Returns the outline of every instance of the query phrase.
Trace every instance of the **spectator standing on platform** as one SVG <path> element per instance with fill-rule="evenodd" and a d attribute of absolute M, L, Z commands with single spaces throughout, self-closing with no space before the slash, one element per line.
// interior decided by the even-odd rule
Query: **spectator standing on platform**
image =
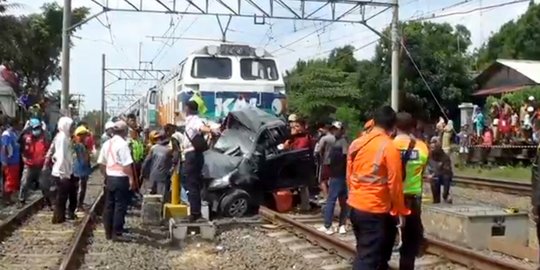
<path fill-rule="evenodd" d="M 394 139 L 394 145 L 401 151 L 401 159 L 403 167 L 403 180 L 405 204 L 408 209 L 412 212 L 405 217 L 405 224 L 402 230 L 402 244 L 400 251 L 399 270 L 414 270 L 415 258 L 419 255 L 421 247 L 424 242 L 424 230 L 421 218 L 421 210 L 423 179 L 424 172 L 428 162 L 429 150 L 428 146 L 422 141 L 412 136 L 417 123 L 409 113 L 401 112 L 397 114 L 397 120 L 396 125 L 397 133 Z"/>
<path fill-rule="evenodd" d="M 475 114 L 473 119 L 473 123 L 475 128 L 476 136 L 479 137 L 483 136 L 483 131 L 485 124 L 485 119 L 482 111 L 481 108 L 477 107 L 475 109 Z"/>
<path fill-rule="evenodd" d="M 105 232 L 107 240 L 117 240 L 121 239 L 124 229 L 125 217 L 130 197 L 130 189 L 133 190 L 136 185 L 133 175 L 133 170 L 132 166 L 133 162 L 128 144 L 126 140 L 128 133 L 128 125 L 123 121 L 118 121 L 114 123 L 113 134 L 115 135 L 102 146 L 98 159 L 102 173 L 106 174 L 105 186 L 105 195 L 106 197 L 105 208 L 103 216 Z"/>
<path fill-rule="evenodd" d="M 1 144 L 0 155 L 2 166 L 2 171 L 4 178 L 4 199 L 7 204 L 12 204 L 12 195 L 19 190 L 20 182 L 20 163 L 21 159 L 20 154 L 20 146 L 18 142 L 18 136 L 15 129 L 15 119 L 11 118 L 7 119 L 6 128 L 2 133 L 1 138 Z"/>
<path fill-rule="evenodd" d="M 90 152 L 87 147 L 84 143 L 87 136 L 92 136 L 88 129 L 84 126 L 79 126 L 74 133 L 73 148 L 75 155 L 74 165 L 73 170 L 73 175 L 77 180 L 79 184 L 78 197 L 78 201 L 77 205 L 80 212 L 84 211 L 84 203 L 87 187 L 88 180 L 91 173 Z"/>
<path fill-rule="evenodd" d="M 32 118 L 29 123 L 30 132 L 28 132 L 22 135 L 23 147 L 22 157 L 24 166 L 21 180 L 21 184 L 19 196 L 20 207 L 26 203 L 28 192 L 32 185 L 38 186 L 40 174 L 45 162 L 45 156 L 49 146 L 45 132 L 42 128 L 42 124 L 37 118 Z M 47 206 L 51 207 L 50 202 L 44 194 Z"/>
<path fill-rule="evenodd" d="M 77 182 L 73 176 L 72 178 L 73 168 L 73 155 L 71 141 L 71 132 L 70 132 L 73 121 L 70 117 L 63 116 L 58 120 L 58 132 L 53 141 L 53 149 L 52 160 L 53 164 L 51 173 L 53 181 L 57 187 L 57 196 L 55 202 L 55 207 L 52 220 L 53 224 L 58 223 L 63 223 L 66 218 L 66 206 L 69 199 L 69 208 L 67 212 L 67 218 L 72 220 L 76 218 L 75 212 L 77 204 L 77 193 L 78 187 Z"/>
<path fill-rule="evenodd" d="M 318 230 L 332 235 L 336 230 L 332 227 L 332 222 L 334 215 L 334 210 L 336 201 L 339 201 L 340 209 L 339 221 L 337 231 L 341 234 L 346 234 L 346 219 L 348 214 L 347 197 L 346 169 L 347 159 L 348 143 L 346 139 L 343 124 L 337 121 L 332 124 L 331 131 L 336 140 L 331 149 L 329 155 L 330 160 L 329 167 L 329 178 L 328 183 L 329 187 L 328 194 L 324 211 L 324 225 Z"/>
<path fill-rule="evenodd" d="M 397 231 L 395 219 L 399 216 L 399 226 L 403 226 L 404 216 L 410 213 L 404 204 L 401 156 L 390 135 L 393 132 L 396 120 L 396 113 L 391 107 L 385 106 L 374 112 L 374 126 L 370 132 L 352 142 L 348 152 L 347 165 L 347 182 L 349 189 L 348 204 L 351 208 L 350 217 L 356 239 L 357 252 L 353 264 L 353 270 L 360 270 L 388 269 L 388 262 L 391 256 Z"/>
<path fill-rule="evenodd" d="M 453 122 L 452 120 L 448 120 L 448 123 L 444 126 L 442 138 L 442 148 L 445 153 L 450 154 L 451 148 L 452 134 L 453 136 L 454 130 Z"/>

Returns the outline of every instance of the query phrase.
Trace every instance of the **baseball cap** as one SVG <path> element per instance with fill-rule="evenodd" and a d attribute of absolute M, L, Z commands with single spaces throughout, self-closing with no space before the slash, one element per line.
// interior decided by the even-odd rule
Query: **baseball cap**
<path fill-rule="evenodd" d="M 109 122 L 106 122 L 105 127 L 106 131 L 108 129 L 114 128 L 115 125 L 114 124 L 112 121 L 108 121 Z"/>
<path fill-rule="evenodd" d="M 332 126 L 338 129 L 342 129 L 343 125 L 340 121 L 334 121 L 332 124 Z"/>
<path fill-rule="evenodd" d="M 290 122 L 294 122 L 298 120 L 298 118 L 296 114 L 291 114 L 290 116 L 289 114 L 288 121 Z"/>
<path fill-rule="evenodd" d="M 37 119 L 36 118 L 32 118 L 31 120 L 30 118 L 29 125 L 32 128 L 36 128 L 41 126 L 41 122 Z"/>

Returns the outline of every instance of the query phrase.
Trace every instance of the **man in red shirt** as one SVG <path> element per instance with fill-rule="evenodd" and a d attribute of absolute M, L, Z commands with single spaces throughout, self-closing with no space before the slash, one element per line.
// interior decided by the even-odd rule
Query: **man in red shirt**
<path fill-rule="evenodd" d="M 298 119 L 291 123 L 291 138 L 285 142 L 284 146 L 284 150 L 306 149 L 311 147 L 311 139 L 309 135 L 305 129 L 306 124 L 304 120 Z"/>
<path fill-rule="evenodd" d="M 22 150 L 22 156 L 24 165 L 21 180 L 19 199 L 20 206 L 24 205 L 27 197 L 28 189 L 31 187 L 32 183 L 37 183 L 43 166 L 45 162 L 45 158 L 49 145 L 47 141 L 46 136 L 42 128 L 41 123 L 38 119 L 33 118 L 30 121 L 31 132 L 24 134 L 23 137 L 24 148 Z M 48 206 L 51 207 L 51 202 L 44 193 L 45 200 Z"/>

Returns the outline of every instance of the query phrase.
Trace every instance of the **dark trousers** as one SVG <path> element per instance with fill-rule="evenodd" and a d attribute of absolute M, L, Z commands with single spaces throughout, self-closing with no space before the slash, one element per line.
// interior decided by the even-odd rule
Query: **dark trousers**
<path fill-rule="evenodd" d="M 204 160 L 203 154 L 193 151 L 185 153 L 185 160 L 184 165 L 185 179 L 184 181 L 187 192 L 190 209 L 190 213 L 192 216 L 201 214 L 201 189 L 202 181 L 201 177 Z"/>
<path fill-rule="evenodd" d="M 441 186 L 443 186 L 443 192 L 442 196 L 443 200 L 447 200 L 449 196 L 450 191 L 450 187 L 452 179 L 452 175 L 441 175 L 437 177 L 434 177 L 432 181 L 431 182 L 431 189 L 433 197 L 433 203 L 440 203 L 441 199 Z"/>
<path fill-rule="evenodd" d="M 87 176 L 81 176 L 83 177 L 78 177 L 79 181 L 78 203 L 78 207 L 83 207 L 86 193 L 88 180 L 90 178 Z"/>
<path fill-rule="evenodd" d="M 115 235 L 122 235 L 124 223 L 125 221 L 125 217 L 130 198 L 129 182 L 129 178 L 127 177 L 107 176 L 105 192 L 105 207 L 103 215 L 103 219 L 106 236 L 109 240 Z"/>
<path fill-rule="evenodd" d="M 66 216 L 66 207 L 67 209 L 69 215 L 74 215 L 77 205 L 77 200 L 78 182 L 75 177 L 67 178 L 62 178 L 52 176 L 52 178 L 57 187 L 55 203 L 55 207 L 53 215 L 53 223 L 61 223 L 65 221 Z M 67 207 L 66 206 L 69 203 Z"/>
<path fill-rule="evenodd" d="M 540 221 L 535 216 L 536 230 L 537 237 L 539 244 L 540 242 Z M 533 210 L 533 214 L 534 212 L 536 216 L 537 215 L 540 213 L 540 206 L 532 206 L 536 209 Z M 539 253 L 539 257 L 540 259 L 540 255 Z"/>
<path fill-rule="evenodd" d="M 400 249 L 400 253 L 399 270 L 414 270 L 415 259 L 424 243 L 424 236 L 423 238 L 424 230 L 421 218 L 421 196 L 413 196 L 405 195 L 405 200 L 407 208 L 411 210 L 411 214 L 405 217 L 405 225 L 402 229 L 402 245 Z"/>
<path fill-rule="evenodd" d="M 353 229 L 356 239 L 356 245 L 357 253 L 353 263 L 353 270 L 385 270 L 389 269 L 388 262 L 390 260 L 396 235 L 395 219 L 388 214 L 379 214 L 366 212 L 355 209 L 350 209 L 350 217 Z"/>

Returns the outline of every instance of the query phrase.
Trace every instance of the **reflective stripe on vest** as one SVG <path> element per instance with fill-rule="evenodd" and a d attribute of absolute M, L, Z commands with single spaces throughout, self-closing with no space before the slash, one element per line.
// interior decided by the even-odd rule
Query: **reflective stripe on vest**
<path fill-rule="evenodd" d="M 109 165 L 109 161 L 107 161 L 107 164 L 106 169 L 115 172 L 123 172 L 123 166 L 119 165 L 116 160 L 112 151 L 112 147 L 115 140 L 110 140 L 110 142 L 107 154 L 107 158 L 112 158 L 110 159 L 114 162 L 113 163 L 112 165 Z"/>
<path fill-rule="evenodd" d="M 385 141 L 381 146 L 377 152 L 373 164 L 373 170 L 370 174 L 366 175 L 359 176 L 354 174 L 351 175 L 351 180 L 355 182 L 361 182 L 375 184 L 373 183 L 384 184 L 388 182 L 388 178 L 387 177 L 379 176 L 380 164 L 382 162 L 384 151 L 389 141 Z"/>

